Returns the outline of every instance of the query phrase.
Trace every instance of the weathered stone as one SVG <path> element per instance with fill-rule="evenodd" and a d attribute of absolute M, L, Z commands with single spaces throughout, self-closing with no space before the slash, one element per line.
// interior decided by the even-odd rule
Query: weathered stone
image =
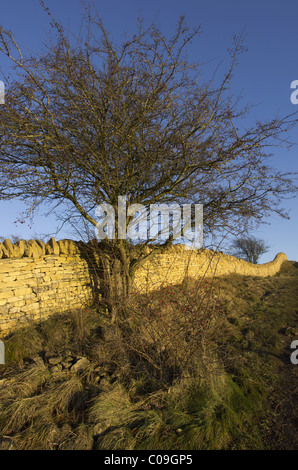
<path fill-rule="evenodd" d="M 71 355 L 64 357 L 64 362 L 71 363 L 75 360 L 74 359 Z"/>
<path fill-rule="evenodd" d="M 68 362 L 64 361 L 61 363 L 64 369 L 68 369 L 72 366 L 72 362 Z"/>
<path fill-rule="evenodd" d="M 49 364 L 54 365 L 58 364 L 58 363 L 62 362 L 63 359 L 62 356 L 58 355 L 60 356 L 56 356 L 50 357 L 48 359 Z"/>
<path fill-rule="evenodd" d="M 45 243 L 43 241 L 36 239 L 36 243 L 37 243 L 41 250 L 41 254 L 42 252 L 41 256 L 44 256 L 46 253 Z"/>
<path fill-rule="evenodd" d="M 36 365 L 40 366 L 44 365 L 44 363 L 43 359 L 39 356 L 36 356 L 32 358 L 32 360 Z"/>
<path fill-rule="evenodd" d="M 1 306 L 0 304 L 0 315 L 3 315 L 8 314 L 10 308 L 9 304 L 5 303 L 7 304 Z"/>
<path fill-rule="evenodd" d="M 36 310 L 39 310 L 40 306 L 38 302 L 34 303 L 33 303 L 20 308 L 21 311 L 24 312 L 28 312 Z"/>
<path fill-rule="evenodd" d="M 28 288 L 16 288 L 18 289 L 13 289 L 14 294 L 17 296 L 22 296 L 27 295 L 32 293 L 32 289 Z"/>
<path fill-rule="evenodd" d="M 35 240 L 29 240 L 26 244 L 24 252 L 24 256 L 29 258 L 33 258 L 36 259 L 41 257 L 42 255 L 42 250 L 41 248 Z"/>
<path fill-rule="evenodd" d="M 19 241 L 14 244 L 14 245 L 18 250 L 18 254 L 19 256 L 17 257 L 21 258 L 25 255 L 24 254 L 26 247 L 26 241 L 24 240 L 19 240 Z"/>
<path fill-rule="evenodd" d="M 89 360 L 87 358 L 83 357 L 84 358 L 81 358 L 72 366 L 70 370 L 73 372 L 77 372 L 76 373 L 87 367 L 89 363 Z"/>
<path fill-rule="evenodd" d="M 3 244 L 7 251 L 9 256 L 9 258 L 14 258 L 16 257 L 14 253 L 15 249 L 14 251 L 14 247 L 13 245 L 9 239 L 5 239 L 3 243 Z"/>
<path fill-rule="evenodd" d="M 71 255 L 78 254 L 79 252 L 79 250 L 75 242 L 71 240 L 65 239 L 66 240 L 61 240 L 57 242 L 60 250 L 60 254 Z"/>
<path fill-rule="evenodd" d="M 0 292 L 0 299 L 5 299 L 6 303 L 11 296 L 12 298 L 14 294 L 12 290 L 10 289 L 1 289 Z"/>
<path fill-rule="evenodd" d="M 46 243 L 45 248 L 45 252 L 46 254 L 50 254 L 59 255 L 60 253 L 59 245 L 57 243 L 53 237 Z"/>
<path fill-rule="evenodd" d="M 0 244 L 0 258 L 6 259 L 10 258 L 9 253 L 5 246 L 1 243 Z"/>

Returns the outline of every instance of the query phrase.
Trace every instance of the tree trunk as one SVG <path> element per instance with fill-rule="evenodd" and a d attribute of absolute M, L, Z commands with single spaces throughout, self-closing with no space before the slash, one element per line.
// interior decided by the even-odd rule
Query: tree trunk
<path fill-rule="evenodd" d="M 132 278 L 130 271 L 130 260 L 124 250 L 119 250 L 119 257 L 112 256 L 103 252 L 101 255 L 103 270 L 102 281 L 101 279 L 103 299 L 107 304 L 111 314 L 111 320 L 114 324 L 119 316 L 125 301 L 131 294 Z"/>

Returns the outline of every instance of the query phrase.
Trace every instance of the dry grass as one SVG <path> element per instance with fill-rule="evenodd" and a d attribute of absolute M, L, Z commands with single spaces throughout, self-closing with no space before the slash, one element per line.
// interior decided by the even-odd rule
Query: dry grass
<path fill-rule="evenodd" d="M 273 278 L 261 279 L 232 276 L 215 280 L 209 284 L 205 281 L 163 289 L 148 296 L 136 296 L 127 303 L 122 303 L 118 323 L 111 324 L 105 308 L 101 310 L 87 309 L 53 317 L 38 325 L 16 333 L 6 340 L 8 364 L 0 372 L 0 437 L 4 446 L 16 449 L 224 449 L 261 449 L 268 445 L 266 438 L 270 424 L 270 401 L 279 383 L 277 363 L 281 347 L 279 329 L 291 324 L 297 316 L 298 306 L 297 278 L 296 269 L 291 265 L 287 272 Z M 61 354 L 67 349 L 73 354 L 86 357 L 89 361 L 80 372 L 61 370 L 53 373 L 46 362 L 31 359 L 36 356 L 43 357 L 46 352 Z"/>

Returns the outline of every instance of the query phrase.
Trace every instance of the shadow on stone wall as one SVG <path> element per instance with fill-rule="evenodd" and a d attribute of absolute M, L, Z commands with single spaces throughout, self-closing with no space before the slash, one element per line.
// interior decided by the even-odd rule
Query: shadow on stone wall
<path fill-rule="evenodd" d="M 123 274 L 112 251 L 108 257 L 104 246 L 96 240 L 85 243 L 81 241 L 65 240 L 57 241 L 52 237 L 47 243 L 38 240 L 20 241 L 13 243 L 7 239 L 0 243 L 0 331 L 20 323 L 21 319 L 36 319 L 62 310 L 61 302 L 67 310 L 90 303 L 91 298 L 95 306 L 103 300 L 108 307 L 122 301 Z M 203 276 L 218 276 L 235 273 L 240 275 L 266 277 L 275 275 L 291 263 L 291 268 L 296 270 L 298 263 L 288 261 L 285 253 L 279 253 L 271 262 L 260 265 L 254 265 L 226 254 L 207 250 L 187 251 L 183 245 L 174 245 L 159 254 L 155 254 L 137 270 L 133 282 L 135 292 L 143 293 L 158 289 L 162 285 L 181 284 L 187 277 L 196 279 Z"/>
<path fill-rule="evenodd" d="M 104 268 L 101 257 L 98 254 L 99 248 L 99 244 L 96 240 L 92 240 L 87 243 L 81 242 L 74 242 L 77 246 L 79 253 L 80 258 L 86 261 L 88 267 L 90 279 L 90 285 L 92 292 L 92 299 L 96 306 L 101 299 L 105 295 L 103 279 L 104 272 Z"/>

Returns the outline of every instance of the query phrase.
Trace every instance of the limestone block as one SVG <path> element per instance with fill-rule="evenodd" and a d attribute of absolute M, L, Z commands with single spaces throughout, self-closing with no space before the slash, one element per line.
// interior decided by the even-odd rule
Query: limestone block
<path fill-rule="evenodd" d="M 20 312 L 20 307 L 16 306 L 12 306 L 14 307 L 10 307 L 9 310 L 9 314 L 16 314 Z"/>
<path fill-rule="evenodd" d="M 46 250 L 45 243 L 42 241 L 38 239 L 35 240 L 39 247 L 40 247 L 42 255 L 41 253 L 41 256 L 45 256 L 46 252 Z"/>
<path fill-rule="evenodd" d="M 48 291 L 50 288 L 50 286 L 48 285 L 44 285 L 42 286 L 36 286 L 32 287 L 32 292 L 37 295 L 41 293 L 42 292 Z"/>
<path fill-rule="evenodd" d="M 23 296 L 15 296 L 7 298 L 7 303 L 9 304 L 13 304 L 15 302 L 21 301 L 23 300 Z"/>
<path fill-rule="evenodd" d="M 16 290 L 13 286 L 13 291 L 16 296 L 26 296 L 24 295 L 32 294 L 32 289 L 30 288 L 16 288 Z"/>
<path fill-rule="evenodd" d="M 14 258 L 15 257 L 14 254 L 14 247 L 10 240 L 9 239 L 5 239 L 3 243 L 3 244 L 6 249 L 8 253 L 8 257 L 10 258 Z"/>
<path fill-rule="evenodd" d="M 23 306 L 20 310 L 23 312 L 30 312 L 34 310 L 39 310 L 40 306 L 38 302 L 33 303 L 28 305 Z"/>
<path fill-rule="evenodd" d="M 46 255 L 59 255 L 60 253 L 59 245 L 57 243 L 53 237 L 46 243 L 45 247 L 45 251 Z"/>
<path fill-rule="evenodd" d="M 3 245 L 5 247 L 6 251 L 6 256 L 2 256 L 4 259 L 5 257 L 12 258 L 16 258 L 14 259 L 22 258 L 22 255 L 23 257 L 26 246 L 26 242 L 25 240 L 21 240 L 13 244 L 11 242 L 9 239 L 5 239 L 7 240 L 4 240 Z"/>
<path fill-rule="evenodd" d="M 13 307 L 21 307 L 25 305 L 26 303 L 26 301 L 24 300 L 20 300 L 22 301 L 13 302 L 9 305 L 13 305 Z"/>
<path fill-rule="evenodd" d="M 12 274 L 8 275 L 9 274 L 5 274 L 4 278 L 3 276 L 4 283 L 8 284 L 9 283 L 14 283 L 12 282 L 16 281 L 17 276 Z"/>
<path fill-rule="evenodd" d="M 49 299 L 55 297 L 53 298 L 57 298 L 57 296 L 56 291 L 52 290 L 48 290 L 44 292 L 40 292 L 38 295 L 38 299 L 43 300 Z M 64 297 L 65 299 L 65 294 Z"/>
<path fill-rule="evenodd" d="M 12 296 L 13 296 L 13 293 L 12 289 L 1 289 L 0 292 L 0 300 L 5 299 L 7 301 L 8 298 Z"/>
<path fill-rule="evenodd" d="M 39 298 L 38 300 L 35 298 L 30 298 L 32 299 L 27 299 L 23 301 L 25 303 L 22 305 L 30 305 L 34 303 L 38 302 Z"/>
<path fill-rule="evenodd" d="M 29 240 L 26 244 L 25 250 L 24 252 L 24 256 L 30 258 L 39 258 L 42 256 L 43 250 L 35 240 Z"/>
<path fill-rule="evenodd" d="M 79 249 L 77 245 L 74 241 L 66 239 L 65 240 L 61 240 L 57 242 L 59 246 L 60 250 L 60 254 L 68 255 L 72 255 L 79 254 Z"/>
<path fill-rule="evenodd" d="M 1 306 L 0 304 L 0 315 L 4 315 L 8 313 L 9 309 L 9 305 L 7 302 L 6 304 Z"/>

